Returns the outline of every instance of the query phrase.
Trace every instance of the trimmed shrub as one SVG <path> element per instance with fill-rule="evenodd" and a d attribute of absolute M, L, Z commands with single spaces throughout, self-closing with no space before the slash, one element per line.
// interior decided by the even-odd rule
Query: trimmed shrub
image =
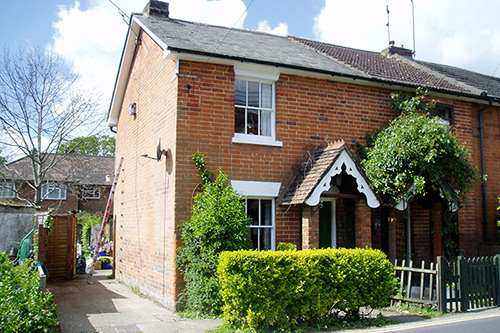
<path fill-rule="evenodd" d="M 59 322 L 56 315 L 55 306 L 52 295 L 48 290 L 43 294 L 40 290 L 40 279 L 38 273 L 34 270 L 32 261 L 26 260 L 20 264 L 14 265 L 5 254 L 0 254 L 0 326 L 3 332 L 57 332 Z"/>
<path fill-rule="evenodd" d="M 382 251 L 369 249 L 319 249 L 321 250 L 264 252 L 248 251 L 225 252 L 220 255 L 218 274 L 221 281 L 221 293 L 224 304 L 224 321 L 230 325 L 240 325 L 244 327 L 267 329 L 285 328 L 303 322 L 315 323 L 324 321 L 331 317 L 343 315 L 349 318 L 358 318 L 359 308 L 365 306 L 375 308 L 387 305 L 390 297 L 396 289 L 393 267 Z"/>
<path fill-rule="evenodd" d="M 277 249 L 275 250 L 280 251 L 296 251 L 297 249 L 297 248 L 296 244 L 290 243 L 286 243 L 280 242 L 279 244 L 278 242 Z"/>

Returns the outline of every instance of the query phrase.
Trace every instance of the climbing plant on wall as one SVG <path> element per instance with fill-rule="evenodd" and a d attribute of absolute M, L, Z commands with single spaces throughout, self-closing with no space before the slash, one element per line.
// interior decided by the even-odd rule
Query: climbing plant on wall
<path fill-rule="evenodd" d="M 216 315 L 221 313 L 222 307 L 222 300 L 220 294 L 220 282 L 216 275 L 220 252 L 231 251 L 251 248 L 251 242 L 249 238 L 249 226 L 251 222 L 245 213 L 245 206 L 241 196 L 228 184 L 228 176 L 220 171 L 215 177 L 206 167 L 203 154 L 197 152 L 191 159 L 197 168 L 202 182 L 202 191 L 195 196 L 192 208 L 192 218 L 181 226 L 183 245 L 178 251 L 177 263 L 185 281 L 185 288 L 181 296 L 187 311 L 200 315 Z"/>
<path fill-rule="evenodd" d="M 428 191 L 437 191 L 452 204 L 459 204 L 464 202 L 467 191 L 472 187 L 477 176 L 477 172 L 468 159 L 468 152 L 458 140 L 450 127 L 440 123 L 439 119 L 430 117 L 428 113 L 434 104 L 426 98 L 426 91 L 420 88 L 413 96 L 402 93 L 392 94 L 390 106 L 398 115 L 388 126 L 377 135 L 373 147 L 368 148 L 367 156 L 362 164 L 375 192 L 382 197 L 388 203 L 397 203 L 411 192 L 415 194 L 424 194 Z"/>

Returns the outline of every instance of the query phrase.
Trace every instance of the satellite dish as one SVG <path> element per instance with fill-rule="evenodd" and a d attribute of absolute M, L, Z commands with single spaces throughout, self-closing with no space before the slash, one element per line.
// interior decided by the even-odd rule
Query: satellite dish
<path fill-rule="evenodd" d="M 161 149 L 161 137 L 158 141 L 156 152 L 156 157 L 159 162 L 163 153 L 163 151 Z"/>
<path fill-rule="evenodd" d="M 172 153 L 170 149 L 169 149 L 165 152 L 166 160 L 166 170 L 169 175 L 172 173 L 173 167 L 173 162 Z"/>

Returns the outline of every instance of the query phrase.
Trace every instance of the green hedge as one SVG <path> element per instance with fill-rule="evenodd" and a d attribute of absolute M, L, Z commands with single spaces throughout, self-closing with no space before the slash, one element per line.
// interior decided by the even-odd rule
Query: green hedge
<path fill-rule="evenodd" d="M 311 323 L 324 321 L 330 317 L 343 314 L 349 317 L 358 317 L 360 307 L 367 306 L 374 308 L 386 306 L 396 287 L 393 267 L 382 251 L 367 249 L 322 249 L 320 250 L 294 251 L 239 251 L 222 253 L 219 261 L 218 274 L 222 284 L 221 292 L 224 304 L 224 319 L 227 324 L 247 326 L 254 328 L 284 328 L 303 322 Z"/>
<path fill-rule="evenodd" d="M 50 291 L 43 293 L 40 290 L 40 278 L 37 272 L 34 270 L 32 261 L 26 259 L 22 264 L 14 265 L 5 254 L 0 254 L 0 324 L 1 332 L 59 332 L 59 322 L 56 313 L 54 300 Z"/>

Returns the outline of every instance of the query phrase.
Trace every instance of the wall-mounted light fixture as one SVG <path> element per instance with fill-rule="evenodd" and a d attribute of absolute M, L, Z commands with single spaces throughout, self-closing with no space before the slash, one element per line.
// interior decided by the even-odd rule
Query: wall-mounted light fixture
<path fill-rule="evenodd" d="M 130 102 L 129 107 L 129 115 L 135 115 L 137 111 L 137 104 L 134 102 Z"/>

